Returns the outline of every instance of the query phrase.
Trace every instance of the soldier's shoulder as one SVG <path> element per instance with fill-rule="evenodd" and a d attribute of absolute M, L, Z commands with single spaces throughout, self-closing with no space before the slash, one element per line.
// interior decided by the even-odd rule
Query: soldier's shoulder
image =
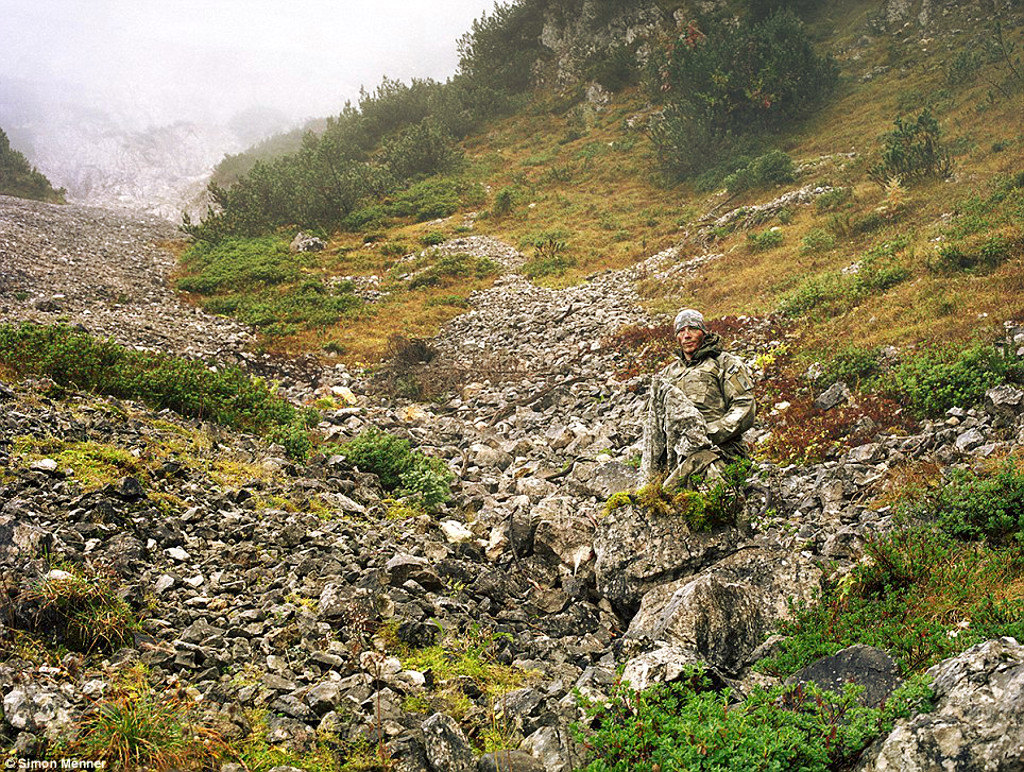
<path fill-rule="evenodd" d="M 671 361 L 655 373 L 655 378 L 660 378 L 671 377 L 686 368 L 678 358 Z"/>
<path fill-rule="evenodd" d="M 742 370 L 745 371 L 749 369 L 743 359 L 737 355 L 730 352 L 722 352 L 718 358 L 719 364 L 726 373 L 734 372 Z"/>

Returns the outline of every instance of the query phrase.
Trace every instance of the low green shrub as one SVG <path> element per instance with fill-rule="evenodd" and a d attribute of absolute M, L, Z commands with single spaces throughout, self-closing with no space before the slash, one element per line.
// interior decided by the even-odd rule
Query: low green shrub
<path fill-rule="evenodd" d="M 1019 360 L 1005 357 L 995 346 L 978 344 L 965 347 L 947 346 L 925 349 L 901 361 L 879 384 L 880 389 L 908 405 L 915 414 L 924 417 L 939 417 L 952 407 L 969 407 L 979 402 L 989 388 L 1008 381 L 1019 381 L 1024 374 Z"/>
<path fill-rule="evenodd" d="M 486 196 L 483 187 L 476 183 L 467 183 L 459 179 L 447 177 L 432 177 L 416 183 L 395 195 L 386 210 L 391 216 L 412 218 L 415 222 L 420 222 L 448 217 L 464 206 L 478 206 L 485 202 Z"/>
<path fill-rule="evenodd" d="M 190 273 L 177 281 L 177 288 L 186 292 L 209 295 L 228 291 L 280 284 L 298 279 L 300 267 L 296 257 L 289 253 L 288 245 L 275 237 L 251 238 L 229 238 L 219 242 L 197 241 L 182 255 L 182 263 Z"/>
<path fill-rule="evenodd" d="M 822 377 L 818 379 L 819 383 L 826 384 L 842 381 L 852 386 L 856 387 L 878 374 L 881 357 L 879 347 L 869 347 L 847 346 L 836 351 L 824 367 Z"/>
<path fill-rule="evenodd" d="M 835 271 L 807 278 L 781 302 L 780 312 L 791 317 L 805 316 L 814 311 L 820 316 L 845 313 L 866 297 L 872 294 L 884 292 L 909 278 L 912 273 L 903 263 L 900 254 L 909 244 L 908 239 L 902 238 L 876 245 L 867 251 L 856 266 L 857 271 L 839 272 Z"/>
<path fill-rule="evenodd" d="M 437 231 L 431 231 L 419 237 L 420 244 L 427 247 L 434 246 L 443 243 L 446 239 L 445 235 Z"/>
<path fill-rule="evenodd" d="M 570 247 L 566 232 L 559 230 L 555 230 L 532 235 L 524 238 L 521 242 L 522 248 L 533 247 L 533 257 L 523 265 L 523 271 L 530 279 L 548 276 L 560 275 L 576 265 L 576 259 L 570 253 Z"/>
<path fill-rule="evenodd" d="M 1016 242 L 1002 234 L 993 234 L 973 243 L 955 241 L 942 245 L 928 264 L 929 269 L 940 274 L 950 274 L 968 271 L 984 272 L 994 270 L 1012 257 L 1015 250 L 1020 248 L 1020 239 Z"/>
<path fill-rule="evenodd" d="M 801 243 L 801 252 L 805 254 L 811 254 L 828 251 L 834 248 L 836 244 L 836 238 L 832 234 L 825 230 L 820 228 L 815 228 L 808 232 L 803 239 Z"/>
<path fill-rule="evenodd" d="M 98 341 L 87 334 L 64 325 L 42 326 L 25 323 L 20 325 L 0 325 L 0 363 L 23 375 L 45 375 L 62 387 L 105 394 L 119 398 L 139 400 L 156 409 L 167 408 L 187 417 L 212 421 L 230 427 L 264 434 L 296 425 L 305 427 L 313 419 L 309 411 L 300 411 L 260 380 L 235 367 L 223 366 L 211 369 L 203 362 L 125 348 L 111 341 Z M 298 450 L 303 444 L 292 445 Z"/>
<path fill-rule="evenodd" d="M 442 254 L 434 264 L 416 274 L 409 282 L 410 289 L 431 286 L 447 286 L 457 282 L 455 280 L 473 277 L 480 279 L 495 275 L 501 271 L 501 265 L 489 258 L 466 253 Z"/>
<path fill-rule="evenodd" d="M 958 539 L 970 541 L 983 541 L 990 546 L 1024 546 L 1024 474 L 1012 460 L 1007 460 L 993 474 L 980 474 L 971 470 L 953 469 L 936 490 L 927 492 L 904 504 L 901 510 L 904 517 L 934 521 L 945 532 Z"/>
<path fill-rule="evenodd" d="M 513 186 L 507 186 L 502 188 L 496 193 L 493 204 L 491 208 L 491 215 L 496 218 L 501 218 L 506 216 L 511 213 L 515 206 L 518 196 L 518 190 Z"/>
<path fill-rule="evenodd" d="M 45 326 L 25 324 L 0 326 L 0 361 L 20 374 L 45 375 L 61 386 L 111 395 L 119 398 L 140 400 L 157 409 L 169 408 L 189 417 L 215 421 L 231 427 L 260 431 L 292 422 L 299 412 L 289 402 L 275 395 L 265 383 L 234 367 L 220 367 L 213 371 L 202 362 L 129 349 L 110 341 L 101 341 L 65 325 Z"/>
<path fill-rule="evenodd" d="M 1024 598 L 1019 590 L 1024 573 L 1019 550 L 996 550 L 981 544 L 965 544 L 932 526 L 902 529 L 870 540 L 865 548 L 866 558 L 847 577 L 827 584 L 817 605 L 797 609 L 794 620 L 782 623 L 780 630 L 786 636 L 780 653 L 759 663 L 757 668 L 778 676 L 788 675 L 816 660 L 859 642 L 890 651 L 905 674 L 920 671 L 977 643 L 1005 635 L 1018 637 L 1024 633 Z"/>
<path fill-rule="evenodd" d="M 427 456 L 410 448 L 410 442 L 373 427 L 340 447 L 338 451 L 350 462 L 364 471 L 376 474 L 385 490 L 400 496 L 408 496 L 418 501 L 421 506 L 427 509 L 434 509 L 450 499 L 450 485 L 453 475 L 443 460 Z"/>
<path fill-rule="evenodd" d="M 883 186 L 895 177 L 905 184 L 915 180 L 931 177 L 947 178 L 952 174 L 953 163 L 950 151 L 943 146 L 940 140 L 941 132 L 937 121 L 932 115 L 930 109 L 925 109 L 915 119 L 906 121 L 900 116 L 895 119 L 895 128 L 883 137 L 882 159 L 868 171 L 871 179 Z"/>
<path fill-rule="evenodd" d="M 781 314 L 794 318 L 805 316 L 814 310 L 823 315 L 841 313 L 853 305 L 853 297 L 856 290 L 856 280 L 854 275 L 830 272 L 819 276 L 811 276 L 802 281 L 799 286 L 782 300 L 779 309 Z"/>
<path fill-rule="evenodd" d="M 791 157 L 782 151 L 778 150 L 771 150 L 725 178 L 724 182 L 729 193 L 735 195 L 749 190 L 770 188 L 781 184 L 793 182 L 796 178 L 796 167 Z"/>
<path fill-rule="evenodd" d="M 695 772 L 797 770 L 805 772 L 847 769 L 874 738 L 890 731 L 895 720 L 930 708 L 931 690 L 924 678 L 915 678 L 893 693 L 882 708 L 868 708 L 858 704 L 854 686 L 839 694 L 822 691 L 808 684 L 784 686 L 767 690 L 757 686 L 745 700 L 737 701 L 731 690 L 713 691 L 707 676 L 698 668 L 693 668 L 682 683 L 658 685 L 639 693 L 624 685 L 614 688 L 608 701 L 580 699 L 593 730 L 588 732 L 575 725 L 574 734 L 591 751 L 587 772 L 632 772 L 636 770 L 685 770 Z"/>
<path fill-rule="evenodd" d="M 852 189 L 848 187 L 836 187 L 824 193 L 815 200 L 815 209 L 820 213 L 831 211 L 841 208 L 849 204 L 852 198 Z"/>
<path fill-rule="evenodd" d="M 754 252 L 765 251 L 778 247 L 783 243 L 784 239 L 782 232 L 776 229 L 771 229 L 758 233 L 748 233 L 746 237 L 746 243 L 749 250 Z"/>

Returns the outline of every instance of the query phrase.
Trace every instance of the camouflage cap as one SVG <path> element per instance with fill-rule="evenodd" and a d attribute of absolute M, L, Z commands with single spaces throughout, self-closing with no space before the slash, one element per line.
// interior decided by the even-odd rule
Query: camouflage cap
<path fill-rule="evenodd" d="M 709 331 L 703 316 L 700 312 L 693 309 L 683 309 L 676 315 L 674 323 L 674 327 L 676 334 L 686 327 L 695 327 L 705 332 Z"/>

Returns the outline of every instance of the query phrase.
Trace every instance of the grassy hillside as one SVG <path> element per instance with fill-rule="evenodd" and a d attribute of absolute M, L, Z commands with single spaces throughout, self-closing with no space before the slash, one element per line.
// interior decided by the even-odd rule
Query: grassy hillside
<path fill-rule="evenodd" d="M 64 189 L 56 190 L 45 176 L 29 164 L 24 154 L 12 148 L 5 132 L 0 128 L 0 194 L 56 203 L 64 203 L 65 193 Z"/>
<path fill-rule="evenodd" d="M 671 245 L 683 244 L 685 255 L 720 254 L 696 278 L 644 281 L 640 288 L 652 310 L 668 313 L 682 304 L 702 307 L 709 316 L 779 314 L 804 331 L 796 353 L 806 360 L 834 347 L 835 340 L 862 347 L 989 338 L 1001 332 L 1003 320 L 1024 318 L 1021 296 L 1024 235 L 1024 148 L 1018 121 L 1024 110 L 1024 74 L 1018 57 L 1023 33 L 1019 16 L 1005 16 L 997 35 L 990 22 L 952 17 L 921 32 L 879 30 L 876 3 L 861 2 L 809 12 L 806 28 L 818 52 L 834 54 L 841 75 L 833 92 L 811 111 L 738 143 L 723 168 L 741 175 L 674 179 L 663 162 L 664 146 L 653 142 L 660 113 L 676 104 L 652 93 L 650 72 L 639 72 L 600 107 L 585 100 L 583 86 L 533 90 L 512 99 L 513 113 L 474 121 L 461 139 L 447 133 L 457 159 L 440 174 L 414 174 L 361 199 L 338 224 L 319 226 L 330 247 L 301 266 L 301 276 L 275 290 L 287 294 L 306 281 L 329 283 L 339 277 L 377 276 L 387 296 L 381 303 L 355 304 L 334 322 L 297 322 L 270 332 L 268 345 L 286 350 L 325 349 L 363 363 L 381 357 L 391 333 L 423 337 L 463 309 L 464 297 L 493 277 L 457 271 L 440 285 L 410 287 L 408 255 L 442 239 L 468 233 L 497 236 L 526 252 L 528 273 L 538 282 L 557 285 L 582 281 L 593 272 L 630 265 Z M 804 186 L 829 191 L 808 200 L 716 224 L 715 219 L 739 207 L 757 207 Z M 407 107 L 417 83 L 403 91 L 387 83 L 359 105 L 361 113 L 377 119 L 385 107 Z M 793 174 L 758 176 L 755 160 L 774 148 L 793 161 Z M 945 167 L 933 169 L 898 166 L 927 142 Z M 372 164 L 404 130 L 400 122 L 366 153 Z M 930 136 L 905 131 L 929 113 L 937 122 Z M 271 229 L 288 240 L 296 229 L 279 223 Z M 674 34 L 653 42 L 668 50 Z M 421 268 L 431 261 L 430 253 L 416 259 Z"/>

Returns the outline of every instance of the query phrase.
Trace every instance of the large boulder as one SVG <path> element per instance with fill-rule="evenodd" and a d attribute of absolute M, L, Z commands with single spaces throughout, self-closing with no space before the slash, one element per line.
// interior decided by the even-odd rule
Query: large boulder
<path fill-rule="evenodd" d="M 901 682 L 896 664 L 892 658 L 882 650 L 861 644 L 857 644 L 815 661 L 788 678 L 786 683 L 801 683 L 812 682 L 826 690 L 841 692 L 848 682 L 865 687 L 858 700 L 865 706 L 878 707 Z"/>
<path fill-rule="evenodd" d="M 651 590 L 683 577 L 690 576 L 736 550 L 740 535 L 736 529 L 723 529 L 708 533 L 692 533 L 680 516 L 655 516 L 640 507 L 624 506 L 612 510 L 600 520 L 594 536 L 595 567 L 598 592 L 628 617 L 633 615 L 644 595 Z"/>
<path fill-rule="evenodd" d="M 427 759 L 433 772 L 475 772 L 476 764 L 472 750 L 465 735 L 453 718 L 440 713 L 435 713 L 422 724 Z"/>
<path fill-rule="evenodd" d="M 594 525 L 592 517 L 587 517 L 585 511 L 581 511 L 580 502 L 569 497 L 552 496 L 541 501 L 533 511 L 533 517 L 536 522 L 533 547 L 536 554 L 553 565 L 564 564 L 575 572 L 583 565 L 589 562 L 593 556 L 592 546 Z"/>
<path fill-rule="evenodd" d="M 1013 425 L 1017 418 L 1024 413 L 1024 391 L 1008 384 L 1003 384 L 988 390 L 985 395 L 984 402 L 985 410 L 993 419 L 993 424 L 997 429 Z"/>
<path fill-rule="evenodd" d="M 702 660 L 727 672 L 735 673 L 745 665 L 750 655 L 780 620 L 788 616 L 791 601 L 812 602 L 820 583 L 821 569 L 808 559 L 786 550 L 757 547 L 740 551 L 718 562 L 695 576 L 688 577 L 654 588 L 644 595 L 638 612 L 630 623 L 626 636 L 665 642 L 672 646 L 694 650 Z"/>
<path fill-rule="evenodd" d="M 936 695 L 935 710 L 898 722 L 890 734 L 869 748 L 857 769 L 862 772 L 1018 772 L 1024 768 L 1024 647 L 1012 638 L 1005 637 L 977 645 L 958 656 L 944 661 L 929 669 Z"/>

